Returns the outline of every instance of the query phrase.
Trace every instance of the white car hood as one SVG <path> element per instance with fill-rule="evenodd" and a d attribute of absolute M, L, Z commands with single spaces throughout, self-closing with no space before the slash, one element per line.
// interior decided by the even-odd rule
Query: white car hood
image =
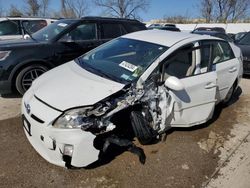
<path fill-rule="evenodd" d="M 101 100 L 122 89 L 126 85 L 106 79 L 92 73 L 82 68 L 77 64 L 73 60 L 72 62 L 67 63 L 47 72 L 34 81 L 31 88 L 34 93 L 34 95 L 44 102 L 53 107 L 62 111 L 66 110 L 70 108 L 82 106 L 92 105 Z"/>

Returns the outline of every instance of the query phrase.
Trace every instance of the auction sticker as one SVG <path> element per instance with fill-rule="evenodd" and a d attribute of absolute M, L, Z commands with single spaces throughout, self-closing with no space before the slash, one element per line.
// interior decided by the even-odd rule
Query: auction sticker
<path fill-rule="evenodd" d="M 65 27 L 69 24 L 63 23 L 59 23 L 58 26 Z"/>
<path fill-rule="evenodd" d="M 122 61 L 119 65 L 119 66 L 124 68 L 125 69 L 131 71 L 129 72 L 134 72 L 138 67 L 128 62 L 124 61 Z"/>

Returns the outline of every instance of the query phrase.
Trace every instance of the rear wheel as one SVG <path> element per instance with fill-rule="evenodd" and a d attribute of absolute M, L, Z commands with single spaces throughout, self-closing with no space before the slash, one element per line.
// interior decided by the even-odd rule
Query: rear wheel
<path fill-rule="evenodd" d="M 233 96 L 235 89 L 236 85 L 234 83 L 229 90 L 223 102 L 225 105 L 228 105 L 230 102 Z"/>
<path fill-rule="evenodd" d="M 37 65 L 31 65 L 24 68 L 19 72 L 16 78 L 15 85 L 18 92 L 22 95 L 28 90 L 34 80 L 45 72 L 48 71 L 48 68 L 44 66 L 35 64 Z"/>

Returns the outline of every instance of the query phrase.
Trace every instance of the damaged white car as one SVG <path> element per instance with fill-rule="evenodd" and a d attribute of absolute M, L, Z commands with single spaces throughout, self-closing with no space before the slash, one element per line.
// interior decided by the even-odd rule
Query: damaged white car
<path fill-rule="evenodd" d="M 102 158 L 111 145 L 123 147 L 139 156 L 141 162 L 145 163 L 145 156 L 142 150 L 132 142 L 135 136 L 141 144 L 148 144 L 158 139 L 164 132 L 172 127 L 189 127 L 204 123 L 212 117 L 216 103 L 229 102 L 242 76 L 242 58 L 240 50 L 235 46 L 219 38 L 183 33 L 169 32 L 158 30 L 152 30 L 132 33 L 113 40 L 83 55 L 75 60 L 58 67 L 44 74 L 34 81 L 31 88 L 24 95 L 22 105 L 23 126 L 28 140 L 40 155 L 48 161 L 56 165 L 69 167 L 85 167 Z"/>

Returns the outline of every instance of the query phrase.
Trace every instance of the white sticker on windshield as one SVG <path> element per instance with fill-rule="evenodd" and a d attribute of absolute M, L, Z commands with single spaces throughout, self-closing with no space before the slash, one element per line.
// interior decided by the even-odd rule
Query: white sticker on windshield
<path fill-rule="evenodd" d="M 138 67 L 128 62 L 124 61 L 123 61 L 118 65 L 121 67 L 126 68 L 124 69 L 131 71 L 129 72 L 134 72 Z"/>
<path fill-rule="evenodd" d="M 69 24 L 63 23 L 59 23 L 58 26 L 65 27 Z"/>

